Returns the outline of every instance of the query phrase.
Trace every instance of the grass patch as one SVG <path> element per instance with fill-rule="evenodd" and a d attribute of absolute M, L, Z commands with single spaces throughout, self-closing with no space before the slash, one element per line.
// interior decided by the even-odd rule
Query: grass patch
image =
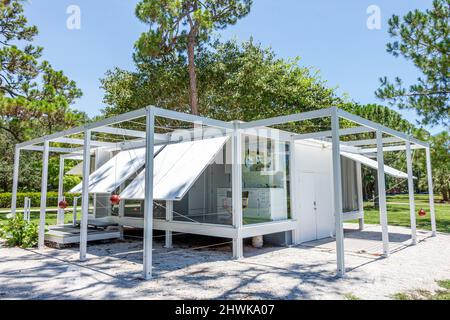
<path fill-rule="evenodd" d="M 389 225 L 410 227 L 409 199 L 407 195 L 397 195 L 393 196 L 388 196 L 387 201 L 388 221 Z M 416 223 L 418 229 L 431 230 L 431 223 L 428 199 L 428 195 L 415 195 L 416 211 Z M 435 203 L 436 225 L 437 231 L 442 232 L 450 233 L 450 204 Z M 378 209 L 374 207 L 372 202 L 366 202 L 364 206 L 365 214 L 365 222 L 369 224 L 379 224 L 379 213 Z M 422 207 L 427 213 L 427 215 L 423 217 L 418 216 L 417 211 Z"/>
<path fill-rule="evenodd" d="M 346 293 L 343 295 L 346 300 L 360 300 L 360 298 L 356 296 L 351 293 Z"/>
<path fill-rule="evenodd" d="M 414 290 L 410 292 L 404 293 L 397 293 L 392 296 L 394 300 L 450 300 L 450 280 L 441 280 L 436 283 L 442 288 L 433 293 L 427 290 L 420 289 Z"/>
<path fill-rule="evenodd" d="M 56 225 L 57 219 L 57 213 L 55 212 L 47 212 L 46 215 L 46 224 L 49 225 Z M 30 221 L 39 224 L 40 213 L 36 212 L 32 212 L 30 215 Z M 4 224 L 9 218 L 7 213 L 0 213 L 0 225 Z M 65 223 L 71 223 L 73 218 L 73 213 L 71 212 L 66 212 L 65 217 Z M 81 219 L 81 209 L 77 214 L 77 219 Z M 22 213 L 17 213 L 18 215 L 22 215 Z"/>
<path fill-rule="evenodd" d="M 437 282 L 439 286 L 445 289 L 450 290 L 450 280 L 441 280 Z"/>

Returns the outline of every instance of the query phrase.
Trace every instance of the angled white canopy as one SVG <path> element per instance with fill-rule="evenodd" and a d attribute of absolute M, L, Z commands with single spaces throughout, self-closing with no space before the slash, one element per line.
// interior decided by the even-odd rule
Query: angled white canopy
<path fill-rule="evenodd" d="M 154 200 L 172 200 L 177 201 L 181 200 L 210 163 L 212 162 L 223 147 L 229 137 L 219 137 L 195 141 L 182 142 L 177 144 L 167 145 L 154 159 L 153 187 L 154 191 Z M 145 181 L 145 171 L 144 169 L 120 195 L 121 199 L 144 199 Z"/>
<path fill-rule="evenodd" d="M 367 157 L 357 154 L 350 153 L 341 151 L 341 155 L 345 157 L 353 160 L 360 163 L 377 170 L 378 168 L 378 162 Z M 384 165 L 384 169 L 385 173 L 394 177 L 407 179 L 408 175 L 407 174 L 403 172 L 386 165 Z"/>
<path fill-rule="evenodd" d="M 139 148 L 137 149 L 133 149 L 120 152 L 95 171 L 89 176 L 89 193 L 111 193 L 119 187 L 123 183 L 145 165 L 145 148 Z M 80 183 L 69 192 L 73 193 L 78 193 L 82 192 L 82 183 Z M 161 145 L 154 148 L 155 155 L 162 149 Z"/>

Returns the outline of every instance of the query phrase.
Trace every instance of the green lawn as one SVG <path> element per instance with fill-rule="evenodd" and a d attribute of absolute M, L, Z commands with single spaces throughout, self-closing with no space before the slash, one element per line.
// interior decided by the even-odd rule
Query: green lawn
<path fill-rule="evenodd" d="M 393 298 L 397 300 L 450 300 L 450 280 L 441 280 L 436 282 L 439 285 L 440 289 L 433 293 L 426 290 L 419 289 L 408 292 L 397 293 L 393 295 Z"/>
<path fill-rule="evenodd" d="M 387 201 L 388 221 L 389 225 L 410 227 L 409 204 L 408 195 L 396 195 L 394 196 L 388 196 Z M 415 195 L 416 217 L 417 228 L 420 229 L 431 230 L 431 225 L 429 208 L 428 195 Z M 450 204 L 435 203 L 436 223 L 437 231 L 450 233 Z M 379 224 L 379 211 L 374 207 L 372 202 L 367 202 L 364 207 L 365 211 L 365 222 L 369 224 Z M 417 213 L 420 208 L 423 208 L 427 213 L 425 217 L 420 217 Z"/>
<path fill-rule="evenodd" d="M 46 224 L 49 225 L 55 225 L 56 223 L 57 217 L 57 213 L 52 211 L 53 212 L 47 212 L 46 217 Z M 32 212 L 30 215 L 30 219 L 32 222 L 39 223 L 39 212 Z M 65 222 L 67 223 L 71 223 L 73 218 L 73 213 L 71 209 L 70 211 L 66 212 L 65 217 Z M 0 213 L 0 225 L 8 219 L 7 214 L 8 213 Z M 77 215 L 79 216 L 76 218 L 80 219 L 81 211 L 79 209 Z M 23 213 L 19 213 L 17 214 L 21 214 Z"/>

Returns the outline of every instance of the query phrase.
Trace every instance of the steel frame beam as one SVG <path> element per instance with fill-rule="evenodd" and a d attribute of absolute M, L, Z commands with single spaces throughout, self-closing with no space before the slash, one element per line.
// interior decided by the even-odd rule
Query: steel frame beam
<path fill-rule="evenodd" d="M 282 116 L 275 117 L 266 119 L 258 120 L 245 123 L 240 123 L 239 126 L 240 129 L 246 129 L 262 127 L 269 127 L 275 125 L 283 124 L 291 122 L 297 122 L 319 118 L 327 117 L 331 116 L 331 112 L 332 108 L 325 108 L 327 109 L 322 109 L 301 113 Z"/>
<path fill-rule="evenodd" d="M 387 152 L 400 151 L 406 150 L 406 145 L 401 145 L 397 146 L 392 146 L 382 147 L 383 152 Z M 371 153 L 376 153 L 378 150 L 378 148 L 362 148 L 364 149 L 359 149 L 358 153 L 362 154 Z M 420 145 L 411 145 L 411 149 L 423 149 L 424 147 Z"/>
<path fill-rule="evenodd" d="M 389 128 L 380 124 L 374 122 L 352 114 L 345 111 L 341 109 L 338 109 L 338 116 L 342 118 L 346 119 L 375 130 L 388 134 L 392 136 L 397 137 L 405 141 L 409 141 L 415 144 L 419 145 L 423 147 L 427 147 L 430 145 L 413 137 L 406 134 Z"/>
<path fill-rule="evenodd" d="M 368 139 L 364 140 L 360 140 L 350 141 L 346 141 L 345 144 L 349 146 L 356 146 L 371 145 L 375 145 L 377 144 L 377 140 L 375 139 Z M 401 142 L 405 141 L 397 137 L 388 137 L 382 139 L 383 144 L 386 143 L 391 143 Z"/>
<path fill-rule="evenodd" d="M 13 197 L 17 190 L 20 149 L 29 150 L 44 151 L 44 156 L 50 152 L 69 153 L 60 157 L 80 160 L 80 150 L 83 150 L 84 168 L 83 191 L 83 215 L 80 236 L 80 259 L 84 260 L 86 256 L 87 225 L 89 165 L 88 157 L 90 153 L 91 146 L 122 148 L 131 148 L 138 145 L 146 146 L 147 150 L 153 150 L 154 145 L 161 143 L 171 143 L 167 140 L 171 135 L 159 135 L 154 133 L 154 125 L 155 117 L 159 117 L 193 123 L 216 128 L 225 129 L 226 134 L 233 134 L 233 161 L 240 161 L 241 155 L 241 135 L 255 128 L 267 127 L 292 122 L 298 122 L 316 118 L 331 117 L 332 130 L 328 131 L 296 135 L 291 135 L 289 140 L 295 140 L 330 137 L 332 141 L 334 208 L 336 227 L 337 270 L 342 277 L 345 273 L 341 187 L 340 154 L 340 136 L 377 131 L 377 148 L 359 149 L 358 153 L 372 153 L 377 152 L 380 180 L 384 179 L 383 167 L 383 152 L 404 150 L 407 146 L 395 146 L 383 147 L 383 143 L 403 141 L 407 141 L 412 149 L 427 148 L 427 162 L 428 178 L 430 189 L 430 207 L 433 231 L 435 235 L 435 224 L 429 144 L 402 133 L 373 122 L 351 114 L 335 107 L 243 123 L 238 121 L 226 122 L 150 106 L 148 107 L 96 122 L 35 139 L 16 145 L 13 185 Z M 233 221 L 234 227 L 226 228 L 233 239 L 233 256 L 242 258 L 242 237 L 266 230 L 295 228 L 297 221 L 293 220 L 277 224 L 268 223 L 253 229 L 242 225 L 242 176 L 238 164 L 233 167 Z M 146 156 L 146 176 L 144 232 L 144 247 L 143 274 L 145 279 L 150 279 L 152 275 L 153 196 L 153 153 L 149 152 Z M 91 131 L 110 134 L 123 135 L 139 138 L 145 138 L 119 143 L 112 143 L 90 140 Z M 146 116 L 146 132 L 115 128 L 110 126 L 118 123 L 134 119 Z M 71 149 L 67 148 L 49 148 L 49 141 L 69 142 L 82 142 L 64 137 L 80 133 L 85 134 L 82 148 Z M 339 129 L 339 117 L 358 123 L 360 127 Z M 387 221 L 382 214 L 384 253 L 389 253 L 386 249 Z M 171 221 L 161 221 L 154 224 L 168 226 L 164 230 L 176 231 L 169 226 L 186 224 Z M 347 147 L 363 145 L 367 143 L 373 144 L 373 140 L 361 140 L 354 142 L 349 142 Z M 198 229 L 197 224 L 187 224 L 182 230 Z M 391 134 L 394 138 L 382 139 L 382 133 Z M 381 186 L 379 190 L 385 192 L 385 187 Z M 385 206 L 385 200 L 381 202 L 381 207 Z M 43 173 L 42 185 L 46 180 Z"/>
<path fill-rule="evenodd" d="M 313 139 L 330 137 L 332 136 L 332 132 L 333 131 L 330 130 L 326 131 L 315 132 L 311 133 L 299 134 L 292 135 L 293 140 L 298 140 Z M 342 136 L 354 134 L 366 133 L 375 131 L 371 128 L 369 128 L 362 126 L 358 127 L 347 128 L 341 129 L 339 131 L 339 135 Z"/>

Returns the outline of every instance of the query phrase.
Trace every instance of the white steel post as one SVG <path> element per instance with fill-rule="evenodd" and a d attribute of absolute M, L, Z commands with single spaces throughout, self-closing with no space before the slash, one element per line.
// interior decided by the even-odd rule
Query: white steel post
<path fill-rule="evenodd" d="M 428 185 L 429 199 L 430 213 L 432 232 L 432 236 L 436 236 L 436 222 L 435 217 L 434 196 L 433 187 L 432 172 L 431 161 L 430 148 L 428 147 L 424 150 L 426 150 L 426 163 L 427 169 Z"/>
<path fill-rule="evenodd" d="M 31 203 L 31 199 L 29 197 L 25 197 L 24 202 L 24 211 L 23 215 L 24 219 L 25 220 L 29 222 L 30 220 Z"/>
<path fill-rule="evenodd" d="M 59 167 L 58 188 L 58 203 L 63 200 L 64 194 L 64 186 L 63 182 L 64 172 L 65 161 L 64 157 L 60 156 Z M 58 204 L 57 222 L 58 226 L 64 224 L 64 209 L 58 207 L 60 206 Z"/>
<path fill-rule="evenodd" d="M 407 164 L 408 182 L 409 205 L 410 209 L 411 238 L 413 245 L 417 244 L 416 224 L 415 209 L 414 189 L 413 178 L 413 168 L 411 150 L 411 146 L 410 141 L 406 141 L 406 160 Z"/>
<path fill-rule="evenodd" d="M 27 221 L 29 222 L 31 218 L 31 198 L 28 198 L 28 202 L 27 207 L 28 205 L 27 217 Z"/>
<path fill-rule="evenodd" d="M 91 134 L 91 130 L 85 130 L 84 134 L 83 157 L 83 170 L 82 193 L 82 208 L 81 212 L 80 233 L 80 261 L 86 261 L 87 247 L 88 220 L 89 208 L 89 186 L 90 164 L 90 152 Z"/>
<path fill-rule="evenodd" d="M 342 219 L 342 196 L 341 173 L 340 141 L 339 132 L 339 118 L 337 112 L 337 108 L 333 106 L 331 113 L 332 144 L 333 191 L 334 212 L 335 220 L 336 243 L 337 265 L 337 274 L 341 277 L 345 275 L 345 267 L 344 244 L 343 217 Z"/>
<path fill-rule="evenodd" d="M 28 199 L 26 196 L 24 199 L 24 207 L 23 216 L 24 220 L 27 220 L 27 213 Z"/>
<path fill-rule="evenodd" d="M 363 194 L 362 175 L 361 162 L 356 162 L 357 187 L 358 203 L 358 210 L 361 216 L 359 219 L 359 230 L 364 230 L 364 203 Z"/>
<path fill-rule="evenodd" d="M 144 243 L 143 266 L 143 277 L 147 280 L 152 278 L 152 251 L 153 229 L 153 174 L 154 152 L 154 129 L 155 117 L 153 108 L 151 107 L 147 109 L 146 118 L 146 134 L 145 179 L 145 193 L 144 216 Z"/>
<path fill-rule="evenodd" d="M 378 186 L 379 208 L 380 219 L 382 230 L 383 254 L 385 257 L 389 256 L 389 242 L 388 223 L 387 216 L 386 193 L 385 181 L 384 164 L 383 146 L 382 135 L 382 131 L 378 130 L 376 132 L 377 148 L 377 152 L 378 172 L 377 170 L 378 178 Z"/>
<path fill-rule="evenodd" d="M 166 221 L 172 221 L 173 219 L 173 201 L 166 201 Z M 165 247 L 168 248 L 172 248 L 172 231 L 165 231 Z"/>
<path fill-rule="evenodd" d="M 243 223 L 242 196 L 242 136 L 241 132 L 238 128 L 238 123 L 235 122 L 232 139 L 232 209 L 233 225 L 237 231 L 237 236 L 233 240 L 233 258 L 238 259 L 243 258 L 243 239 L 241 235 Z"/>
<path fill-rule="evenodd" d="M 75 227 L 77 223 L 77 216 L 78 204 L 77 206 L 78 198 L 80 197 L 74 197 L 73 200 L 73 212 L 72 225 Z"/>
<path fill-rule="evenodd" d="M 298 173 L 295 170 L 296 166 L 295 145 L 295 141 L 290 141 L 289 143 L 290 159 L 289 157 L 290 165 L 290 195 L 291 215 L 292 219 L 297 220 L 296 228 L 292 232 L 292 244 L 296 245 L 300 243 L 300 225 L 301 223 L 298 218 L 299 214 L 297 211 L 297 196 L 296 192 L 298 187 L 296 183 L 296 178 Z"/>
<path fill-rule="evenodd" d="M 17 198 L 18 184 L 19 174 L 20 154 L 20 148 L 16 147 L 15 150 L 14 159 L 13 180 L 12 198 L 11 207 L 11 212 L 13 217 L 14 217 L 16 213 L 17 203 Z"/>
<path fill-rule="evenodd" d="M 40 211 L 40 219 L 38 239 L 38 247 L 40 250 L 44 249 L 45 227 L 46 209 L 47 193 L 48 171 L 49 149 L 49 141 L 46 140 L 44 143 L 43 154 L 42 176 L 41 179 L 41 188 Z"/>

